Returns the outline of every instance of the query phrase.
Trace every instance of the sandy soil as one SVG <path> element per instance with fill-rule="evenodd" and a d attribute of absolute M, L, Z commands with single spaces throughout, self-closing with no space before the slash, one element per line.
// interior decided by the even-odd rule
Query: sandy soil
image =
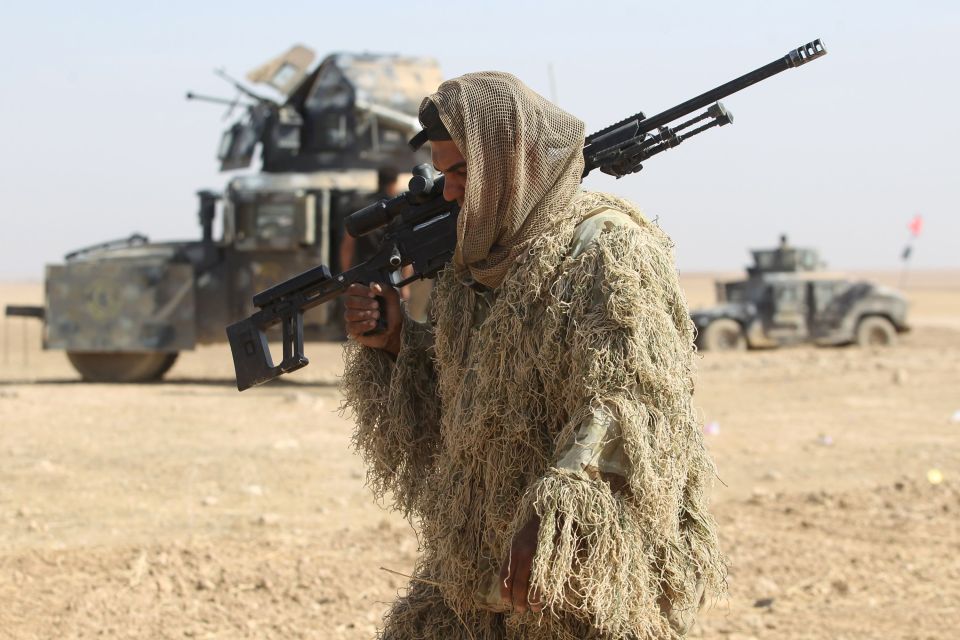
<path fill-rule="evenodd" d="M 309 344 L 312 365 L 285 380 L 240 394 L 234 389 L 228 349 L 221 345 L 183 354 L 164 385 L 82 385 L 61 353 L 39 351 L 39 323 L 12 319 L 2 324 L 0 363 L 0 638 L 371 638 L 386 605 L 407 581 L 380 568 L 409 573 L 418 550 L 415 535 L 401 518 L 375 505 L 364 485 L 362 464 L 349 448 L 351 424 L 338 415 L 339 346 Z M 914 331 L 891 350 L 797 348 L 775 352 L 702 355 L 696 397 L 706 424 L 715 423 L 708 438 L 720 472 L 713 502 L 731 565 L 728 598 L 703 614 L 694 638 L 955 638 L 960 611 L 960 422 L 952 417 L 960 408 L 960 271 L 910 275 Z M 0 284 L 0 304 L 40 302 L 39 284 Z M 693 307 L 712 300 L 712 277 L 691 275 L 684 280 Z M 876 276 L 897 285 L 898 273 Z"/>

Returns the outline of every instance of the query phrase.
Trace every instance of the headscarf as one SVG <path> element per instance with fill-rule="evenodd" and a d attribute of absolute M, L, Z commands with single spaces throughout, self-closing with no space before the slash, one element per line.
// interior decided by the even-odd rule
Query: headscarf
<path fill-rule="evenodd" d="M 434 104 L 447 131 L 466 161 L 467 181 L 463 205 L 459 215 L 454 265 L 461 280 L 472 280 L 490 288 L 499 286 L 527 242 L 568 211 L 570 202 L 578 191 L 583 169 L 584 126 L 582 122 L 534 92 L 511 74 L 500 72 L 479 72 L 465 75 L 445 82 L 420 105 L 421 117 Z"/>

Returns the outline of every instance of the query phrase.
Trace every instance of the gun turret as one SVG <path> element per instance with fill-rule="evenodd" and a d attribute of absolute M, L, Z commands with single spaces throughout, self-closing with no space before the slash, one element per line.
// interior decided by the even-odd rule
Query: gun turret
<path fill-rule="evenodd" d="M 276 101 L 252 89 L 220 69 L 214 73 L 237 90 L 235 99 L 187 92 L 187 99 L 223 105 L 228 108 L 224 120 L 239 106 L 246 112 L 223 133 L 218 152 L 222 172 L 251 166 L 256 146 L 260 145 L 263 171 L 271 173 L 304 173 L 330 169 L 376 169 L 386 165 L 398 170 L 427 158 L 421 154 L 413 163 L 405 141 L 419 125 L 416 113 L 422 96 L 443 81 L 438 66 L 433 59 L 373 54 L 334 54 L 327 57 L 313 70 L 306 73 L 314 54 L 300 45 L 248 74 L 250 81 L 268 85 L 285 95 L 282 100 Z"/>
<path fill-rule="evenodd" d="M 238 105 L 246 109 L 246 116 L 243 120 L 236 122 L 223 133 L 218 150 L 218 158 L 221 162 L 221 171 L 246 167 L 250 164 L 257 143 L 264 143 L 265 150 L 269 145 L 271 152 L 276 146 L 283 154 L 291 146 L 286 140 L 289 136 L 284 137 L 287 122 L 292 120 L 295 134 L 299 134 L 299 127 L 302 123 L 296 114 L 282 118 L 284 109 L 274 101 L 251 90 L 230 76 L 223 69 L 216 69 L 214 73 L 231 84 L 239 93 L 233 100 L 188 92 L 185 99 L 224 105 L 228 107 L 222 119 L 228 119 Z M 286 144 L 269 144 L 272 130 L 276 131 Z M 294 154 L 299 148 L 298 138 L 292 148 Z M 241 100 L 241 96 L 253 100 L 253 102 Z"/>

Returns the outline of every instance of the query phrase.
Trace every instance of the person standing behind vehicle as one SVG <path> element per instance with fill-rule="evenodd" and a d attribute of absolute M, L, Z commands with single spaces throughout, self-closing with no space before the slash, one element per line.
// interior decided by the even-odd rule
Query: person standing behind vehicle
<path fill-rule="evenodd" d="M 341 241 L 339 253 L 341 271 L 345 271 L 369 259 L 376 253 L 383 239 L 384 229 L 380 228 L 373 231 L 359 238 L 355 238 L 348 233 L 344 233 Z M 368 201 L 358 202 L 357 210 L 368 204 L 380 200 L 392 198 L 400 192 L 398 174 L 397 170 L 391 167 L 380 167 L 378 171 L 378 190 Z M 405 300 L 409 299 L 409 286 L 401 287 L 401 297 Z"/>

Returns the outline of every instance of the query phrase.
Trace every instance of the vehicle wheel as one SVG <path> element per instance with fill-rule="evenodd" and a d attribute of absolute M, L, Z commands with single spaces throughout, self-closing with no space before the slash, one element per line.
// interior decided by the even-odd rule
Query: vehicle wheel
<path fill-rule="evenodd" d="M 109 382 L 120 383 L 143 382 L 159 380 L 173 365 L 179 353 L 151 352 L 74 352 L 68 351 L 67 356 L 73 366 L 81 375 L 84 380 L 90 382 Z"/>
<path fill-rule="evenodd" d="M 746 339 L 742 327 L 737 321 L 727 318 L 721 318 L 709 323 L 700 336 L 700 349 L 704 351 L 740 351 L 746 349 Z"/>
<path fill-rule="evenodd" d="M 878 316 L 869 316 L 860 320 L 856 333 L 856 343 L 862 347 L 887 347 L 894 346 L 897 341 L 897 333 L 895 327 L 888 319 Z"/>

